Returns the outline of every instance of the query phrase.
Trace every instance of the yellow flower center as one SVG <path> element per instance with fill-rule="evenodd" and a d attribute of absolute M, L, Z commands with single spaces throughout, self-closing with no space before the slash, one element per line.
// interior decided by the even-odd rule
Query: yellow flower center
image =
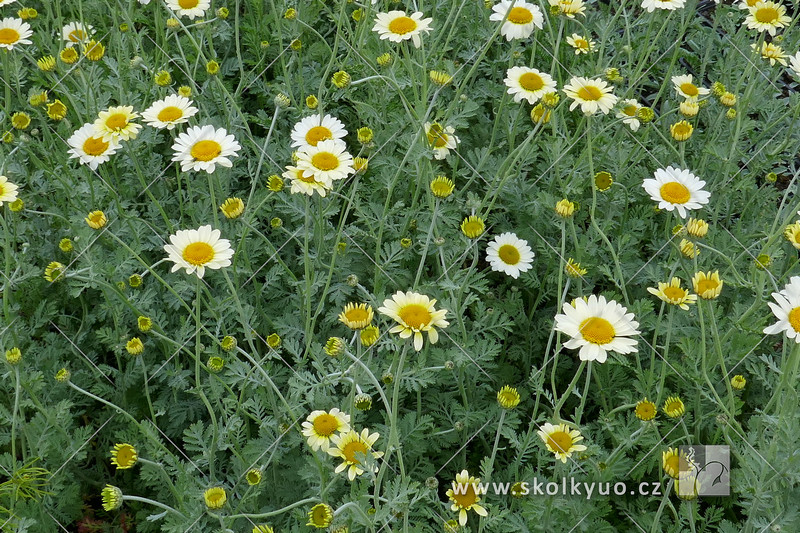
<path fill-rule="evenodd" d="M 498 255 L 503 262 L 509 265 L 514 265 L 519 263 L 521 257 L 518 249 L 514 246 L 509 244 L 505 244 L 500 247 L 498 251 Z"/>
<path fill-rule="evenodd" d="M 364 308 L 358 307 L 349 310 L 345 313 L 345 317 L 352 322 L 359 322 L 367 320 L 369 316 L 367 312 Z"/>
<path fill-rule="evenodd" d="M 205 242 L 194 242 L 187 245 L 183 252 L 183 259 L 195 266 L 200 266 L 206 264 L 214 258 L 214 251 L 212 246 Z"/>
<path fill-rule="evenodd" d="M 525 72 L 519 79 L 519 83 L 522 88 L 529 91 L 538 91 L 544 87 L 544 81 L 541 76 L 535 73 L 531 72 Z"/>
<path fill-rule="evenodd" d="M 703 279 L 698 282 L 697 287 L 697 292 L 702 295 L 708 291 L 712 291 L 716 289 L 720 284 L 714 279 L 709 278 L 707 279 Z"/>
<path fill-rule="evenodd" d="M 215 491 L 207 495 L 208 503 L 212 506 L 220 504 L 225 493 L 219 491 Z"/>
<path fill-rule="evenodd" d="M 683 299 L 686 295 L 687 291 L 679 287 L 670 286 L 665 288 L 662 292 L 669 300 L 674 301 L 678 301 Z"/>
<path fill-rule="evenodd" d="M 315 126 L 310 129 L 307 133 L 305 137 L 306 142 L 312 146 L 316 146 L 321 141 L 333 138 L 332 132 L 327 127 L 321 126 Z"/>
<path fill-rule="evenodd" d="M 688 202 L 691 197 L 690 191 L 682 184 L 678 182 L 668 182 L 660 187 L 660 194 L 663 200 L 675 204 L 683 204 Z"/>
<path fill-rule="evenodd" d="M 637 107 L 633 105 L 628 105 L 623 108 L 622 113 L 633 118 L 636 115 Z"/>
<path fill-rule="evenodd" d="M 788 316 L 788 320 L 790 324 L 795 331 L 800 332 L 800 307 L 794 307 L 790 312 Z"/>
<path fill-rule="evenodd" d="M 11 44 L 15 43 L 19 40 L 21 36 L 19 32 L 12 28 L 2 28 L 0 31 L 0 44 Z"/>
<path fill-rule="evenodd" d="M 344 455 L 347 462 L 354 464 L 361 464 L 360 460 L 356 456 L 357 452 L 358 453 L 366 455 L 367 451 L 367 448 L 365 444 L 359 440 L 358 440 L 347 443 L 343 448 L 342 452 Z"/>
<path fill-rule="evenodd" d="M 96 213 L 91 213 L 88 217 L 89 221 L 93 224 L 98 225 L 102 224 L 104 216 L 104 214 L 99 212 L 94 212 Z"/>
<path fill-rule="evenodd" d="M 756 10 L 754 16 L 757 21 L 761 23 L 770 24 L 775 22 L 778 20 L 779 16 L 778 10 L 772 7 L 766 6 L 760 8 Z"/>
<path fill-rule="evenodd" d="M 109 147 L 109 143 L 102 140 L 102 138 L 94 137 L 89 137 L 84 141 L 83 146 L 83 150 L 87 155 L 92 156 L 99 156 L 105 153 Z"/>
<path fill-rule="evenodd" d="M 448 137 L 443 128 L 440 124 L 435 123 L 430 126 L 429 131 L 427 135 L 429 143 L 433 145 L 436 148 L 441 148 L 447 145 Z"/>
<path fill-rule="evenodd" d="M 572 438 L 567 432 L 558 430 L 548 435 L 547 443 L 551 448 L 557 452 L 561 452 L 563 453 L 569 451 L 573 444 Z"/>
<path fill-rule="evenodd" d="M 321 152 L 314 155 L 311 160 L 312 165 L 318 169 L 324 171 L 329 171 L 335 169 L 339 166 L 339 160 L 337 156 L 329 152 Z"/>
<path fill-rule="evenodd" d="M 68 39 L 72 42 L 76 43 L 85 40 L 87 36 L 85 32 L 81 29 L 76 29 L 68 34 Z"/>
<path fill-rule="evenodd" d="M 474 238 L 480 235 L 484 230 L 484 225 L 481 220 L 475 219 L 477 220 L 468 220 L 462 224 L 462 231 L 467 237 Z"/>
<path fill-rule="evenodd" d="M 672 475 L 676 475 L 682 471 L 687 471 L 689 466 L 687 460 L 679 455 L 675 454 L 667 457 L 664 463 L 664 469 L 668 474 Z"/>
<path fill-rule="evenodd" d="M 122 446 L 117 452 L 116 457 L 116 461 L 120 468 L 125 468 L 131 466 L 135 463 L 137 457 L 135 451 L 132 447 L 128 446 Z"/>
<path fill-rule="evenodd" d="M 388 28 L 391 32 L 396 34 L 403 35 L 412 31 L 417 28 L 417 24 L 412 18 L 405 16 L 401 16 L 394 19 L 389 23 Z"/>
<path fill-rule="evenodd" d="M 533 19 L 533 15 L 529 9 L 522 7 L 515 7 L 510 10 L 507 18 L 508 22 L 521 25 L 530 23 Z"/>
<path fill-rule="evenodd" d="M 164 108 L 158 113 L 157 118 L 158 120 L 165 123 L 172 122 L 179 119 L 183 117 L 183 111 L 179 108 L 175 106 L 169 106 Z"/>
<path fill-rule="evenodd" d="M 314 507 L 310 521 L 316 526 L 324 527 L 329 524 L 328 519 L 329 521 L 327 510 L 324 506 L 319 505 Z"/>
<path fill-rule="evenodd" d="M 672 401 L 667 403 L 665 407 L 665 411 L 668 413 L 675 413 L 680 412 L 683 406 L 682 407 L 682 402 L 678 400 L 674 400 Z"/>
<path fill-rule="evenodd" d="M 584 339 L 593 344 L 603 345 L 611 342 L 615 337 L 615 330 L 611 323 L 605 319 L 598 317 L 590 317 L 581 322 L 579 329 Z"/>
<path fill-rule="evenodd" d="M 402 321 L 410 328 L 419 330 L 430 323 L 432 317 L 426 306 L 419 304 L 409 304 L 399 310 L 398 314 Z"/>
<path fill-rule="evenodd" d="M 598 87 L 594 86 L 585 86 L 577 91 L 577 96 L 584 100 L 595 101 L 601 99 L 603 95 L 602 91 Z"/>
<path fill-rule="evenodd" d="M 178 0 L 178 2 L 179 6 L 183 9 L 191 9 L 197 7 L 199 0 Z"/>
<path fill-rule="evenodd" d="M 330 414 L 325 413 L 316 417 L 313 422 L 314 431 L 319 435 L 324 437 L 328 437 L 330 436 L 339 429 L 339 422 L 337 418 Z"/>
<path fill-rule="evenodd" d="M 692 130 L 692 126 L 687 123 L 681 122 L 675 124 L 672 129 L 673 135 L 678 136 L 683 136 L 691 134 Z"/>
<path fill-rule="evenodd" d="M 209 161 L 219 156 L 222 150 L 222 146 L 218 142 L 211 140 L 200 140 L 192 146 L 190 153 L 193 158 L 199 161 Z"/>
<path fill-rule="evenodd" d="M 118 130 L 122 129 L 127 126 L 128 122 L 128 118 L 126 114 L 122 113 L 115 113 L 106 118 L 105 124 L 109 130 Z"/>
<path fill-rule="evenodd" d="M 680 85 L 681 91 L 686 95 L 690 97 L 694 97 L 698 95 L 699 91 L 697 87 L 693 84 L 689 82 L 685 82 Z"/>
<path fill-rule="evenodd" d="M 462 484 L 459 488 L 457 483 L 456 485 L 459 489 L 457 493 L 455 489 L 451 497 L 457 506 L 464 509 L 468 509 L 477 502 L 477 496 L 474 487 L 471 483 L 467 484 Z"/>
<path fill-rule="evenodd" d="M 642 403 L 636 406 L 636 414 L 640 419 L 647 420 L 652 419 L 655 413 L 654 405 L 650 403 Z"/>
<path fill-rule="evenodd" d="M 580 38 L 574 40 L 575 46 L 576 47 L 580 49 L 587 49 L 589 48 L 589 44 L 587 40 Z"/>

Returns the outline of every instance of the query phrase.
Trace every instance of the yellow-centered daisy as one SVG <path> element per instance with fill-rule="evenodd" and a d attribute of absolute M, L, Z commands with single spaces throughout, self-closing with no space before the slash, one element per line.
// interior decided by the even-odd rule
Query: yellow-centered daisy
<path fill-rule="evenodd" d="M 585 445 L 578 444 L 583 438 L 577 429 L 571 429 L 565 423 L 561 423 L 554 425 L 548 422 L 543 425 L 537 432 L 538 436 L 542 439 L 547 449 L 554 454 L 556 459 L 564 463 L 571 457 L 573 452 L 582 451 L 587 449 Z"/>
<path fill-rule="evenodd" d="M 407 40 L 411 40 L 416 48 L 421 47 L 421 36 L 422 32 L 427 33 L 431 31 L 430 23 L 432 22 L 432 18 L 423 18 L 422 12 L 414 12 L 409 16 L 403 11 L 395 10 L 387 13 L 377 13 L 372 31 L 377 32 L 382 40 L 386 39 L 397 43 Z"/>
<path fill-rule="evenodd" d="M 137 450 L 131 444 L 123 443 L 119 443 L 114 445 L 113 449 L 110 451 L 111 457 L 111 463 L 118 469 L 130 469 L 137 463 L 138 459 Z"/>
<path fill-rule="evenodd" d="M 61 33 L 62 39 L 65 42 L 67 49 L 79 44 L 84 44 L 89 41 L 94 32 L 93 26 L 81 23 L 76 21 L 67 24 L 62 28 Z"/>
<path fill-rule="evenodd" d="M 18 194 L 18 187 L 15 183 L 10 182 L 6 176 L 0 175 L 0 207 L 5 202 L 11 203 L 17 200 Z"/>
<path fill-rule="evenodd" d="M 370 434 L 368 429 L 364 428 L 360 434 L 353 430 L 335 435 L 331 439 L 331 445 L 326 452 L 331 456 L 340 458 L 344 461 L 336 467 L 335 472 L 337 473 L 348 470 L 348 480 L 353 481 L 355 477 L 364 473 L 367 465 L 363 462 L 369 454 L 376 459 L 384 456 L 383 452 L 371 450 L 379 436 L 377 432 Z M 375 464 L 372 471 L 377 472 L 378 468 Z"/>
<path fill-rule="evenodd" d="M 332 139 L 341 139 L 348 135 L 343 123 L 333 116 L 327 114 L 323 116 L 314 115 L 303 118 L 300 122 L 296 123 L 291 133 L 292 147 L 302 148 L 317 146 L 319 142 Z"/>
<path fill-rule="evenodd" d="M 659 169 L 655 171 L 654 178 L 644 180 L 642 186 L 654 201 L 658 201 L 658 208 L 670 211 L 676 210 L 681 218 L 686 218 L 688 211 L 698 209 L 709 202 L 710 193 L 702 189 L 706 182 L 700 179 L 688 170 L 669 166 L 665 169 Z"/>
<path fill-rule="evenodd" d="M 179 16 L 184 16 L 192 20 L 199 17 L 201 18 L 205 16 L 205 11 L 210 8 L 210 0 L 166 0 L 167 7 Z"/>
<path fill-rule="evenodd" d="M 656 296 L 663 301 L 670 304 L 679 306 L 682 310 L 689 310 L 688 304 L 695 304 L 698 296 L 694 294 L 689 294 L 688 289 L 681 288 L 681 280 L 677 277 L 673 277 L 669 283 L 665 282 L 659 282 L 657 288 L 647 287 L 648 292 Z"/>
<path fill-rule="evenodd" d="M 777 2 L 770 1 L 760 2 L 749 8 L 749 13 L 744 22 L 748 29 L 754 29 L 760 32 L 767 31 L 770 36 L 775 36 L 777 30 L 787 26 L 791 23 L 791 17 L 786 15 L 786 7 Z"/>
<path fill-rule="evenodd" d="M 290 192 L 294 194 L 301 193 L 312 197 L 315 192 L 322 197 L 326 196 L 328 191 L 332 189 L 332 183 L 325 181 L 318 181 L 313 174 L 305 177 L 303 169 L 291 165 L 286 167 L 286 171 L 282 174 L 284 178 L 291 181 L 291 187 Z"/>
<path fill-rule="evenodd" d="M 642 106 L 634 99 L 626 99 L 621 101 L 621 109 L 617 112 L 616 117 L 622 119 L 623 123 L 629 126 L 632 131 L 637 131 L 640 126 L 640 121 L 637 116 L 637 113 Z"/>
<path fill-rule="evenodd" d="M 114 106 L 106 110 L 99 113 L 94 125 L 97 133 L 101 135 L 104 141 L 119 140 L 126 140 L 134 139 L 137 135 L 142 126 L 131 121 L 139 116 L 138 113 L 134 112 L 132 106 Z"/>
<path fill-rule="evenodd" d="M 451 502 L 451 510 L 459 513 L 458 522 L 461 526 L 466 526 L 468 519 L 467 511 L 473 511 L 480 516 L 487 516 L 488 513 L 484 507 L 478 504 L 481 500 L 480 495 L 478 494 L 480 479 L 470 476 L 467 470 L 463 469 L 460 473 L 456 474 L 455 481 L 452 482 L 452 487 L 446 493 Z"/>
<path fill-rule="evenodd" d="M 102 135 L 98 133 L 94 125 L 90 123 L 84 125 L 74 133 L 66 142 L 71 148 L 68 152 L 71 158 L 79 158 L 79 163 L 88 165 L 92 170 L 96 170 L 99 165 L 108 161 L 111 155 L 115 154 L 119 146 L 118 140 L 112 139 L 107 141 L 103 140 Z"/>
<path fill-rule="evenodd" d="M 557 90 L 556 83 L 550 75 L 533 68 L 516 66 L 508 69 L 504 83 L 508 87 L 507 93 L 513 96 L 515 102 L 519 103 L 524 100 L 531 104 L 535 104 L 543 95 Z"/>
<path fill-rule="evenodd" d="M 450 323 L 444 319 L 448 312 L 446 309 L 436 310 L 435 306 L 436 300 L 422 294 L 411 291 L 405 292 L 399 291 L 390 298 L 386 299 L 378 310 L 378 312 L 395 320 L 398 324 L 390 329 L 389 333 L 399 333 L 400 337 L 404 339 L 414 336 L 414 349 L 419 352 L 423 346 L 423 332 L 427 332 L 430 343 L 435 344 L 438 340 L 438 333 L 435 328 L 446 328 Z"/>
<path fill-rule="evenodd" d="M 314 146 L 306 146 L 297 151 L 297 167 L 302 170 L 304 177 L 312 177 L 317 181 L 325 183 L 330 186 L 333 181 L 340 180 L 355 172 L 353 165 L 353 158 L 347 151 L 347 147 L 343 141 L 337 139 L 321 140 Z"/>
<path fill-rule="evenodd" d="M 31 37 L 33 33 L 29 24 L 18 18 L 7 17 L 0 20 L 0 49 L 13 50 L 16 45 L 33 44 L 27 37 Z"/>
<path fill-rule="evenodd" d="M 693 84 L 693 76 L 690 74 L 685 75 L 673 76 L 671 80 L 678 95 L 691 100 L 695 101 L 700 97 L 710 93 L 710 89 Z"/>
<path fill-rule="evenodd" d="M 533 33 L 534 29 L 542 29 L 544 18 L 540 9 L 537 5 L 521 0 L 502 0 L 492 7 L 493 12 L 489 18 L 492 21 L 500 21 L 502 24 L 500 33 L 509 41 L 513 39 L 524 39 L 529 37 Z"/>
<path fill-rule="evenodd" d="M 172 273 L 184 268 L 188 275 L 195 273 L 199 278 L 203 278 L 206 269 L 214 270 L 229 266 L 234 253 L 228 240 L 220 238 L 221 232 L 206 224 L 197 229 L 187 230 L 180 230 L 170 237 L 170 244 L 164 245 L 164 249 L 168 254 L 168 260 L 175 263 L 171 270 Z"/>
<path fill-rule="evenodd" d="M 230 168 L 233 164 L 229 158 L 236 156 L 241 147 L 233 135 L 229 135 L 224 128 L 215 129 L 212 125 L 190 127 L 187 131 L 179 135 L 172 147 L 174 154 L 172 161 L 180 162 L 182 171 L 205 171 L 210 174 L 214 172 L 216 165 Z"/>
<path fill-rule="evenodd" d="M 695 273 L 692 279 L 693 289 L 698 296 L 704 299 L 715 299 L 720 295 L 724 282 L 720 279 L 718 271 L 710 272 L 712 271 L 704 272 L 700 271 L 700 272 Z"/>
<path fill-rule="evenodd" d="M 786 337 L 800 344 L 800 276 L 793 276 L 785 287 L 778 292 L 771 294 L 776 303 L 768 302 L 770 308 L 778 321 L 774 324 L 767 327 L 762 331 L 766 334 L 776 334 L 785 333 Z"/>
<path fill-rule="evenodd" d="M 445 159 L 451 149 L 455 149 L 460 142 L 460 139 L 454 135 L 455 129 L 450 126 L 444 126 L 436 122 L 432 123 L 426 122 L 424 126 L 428 142 L 433 149 L 435 159 L 440 160 Z"/>
<path fill-rule="evenodd" d="M 312 412 L 302 424 L 302 434 L 307 437 L 307 441 L 312 450 L 319 450 L 326 451 L 329 449 L 332 437 L 338 433 L 346 433 L 350 431 L 350 415 L 340 411 L 338 408 L 332 408 L 330 411 L 316 410 Z"/>
<path fill-rule="evenodd" d="M 563 92 L 573 101 L 570 106 L 570 112 L 580 105 L 583 113 L 590 116 L 599 110 L 605 115 L 613 108 L 618 99 L 613 93 L 613 88 L 600 78 L 592 79 L 581 77 L 573 77 L 568 84 L 563 87 Z"/>
<path fill-rule="evenodd" d="M 339 315 L 337 319 L 351 329 L 360 329 L 364 328 L 370 324 L 374 315 L 372 307 L 368 304 L 364 303 L 357 303 L 351 302 L 346 305 L 343 311 Z"/>
<path fill-rule="evenodd" d="M 191 104 L 193 103 L 190 99 L 177 95 L 169 95 L 163 99 L 156 101 L 142 113 L 143 120 L 149 125 L 156 128 L 170 130 L 174 129 L 177 125 L 185 123 L 198 112 L 198 109 Z"/>
<path fill-rule="evenodd" d="M 512 233 L 503 233 L 492 240 L 487 247 L 487 259 L 493 271 L 502 272 L 510 276 L 515 279 L 519 278 L 520 273 L 528 271 L 531 267 L 534 256 L 535 255 L 526 241 L 518 238 L 516 234 Z"/>

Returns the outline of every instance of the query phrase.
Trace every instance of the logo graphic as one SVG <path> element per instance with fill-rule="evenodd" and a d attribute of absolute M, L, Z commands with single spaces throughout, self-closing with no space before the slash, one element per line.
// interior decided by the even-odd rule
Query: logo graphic
<path fill-rule="evenodd" d="M 684 453 L 689 461 L 681 465 L 679 473 L 678 494 L 690 498 L 698 496 L 730 496 L 730 453 L 729 446 L 723 445 L 688 445 L 679 447 L 679 452 L 682 457 Z"/>

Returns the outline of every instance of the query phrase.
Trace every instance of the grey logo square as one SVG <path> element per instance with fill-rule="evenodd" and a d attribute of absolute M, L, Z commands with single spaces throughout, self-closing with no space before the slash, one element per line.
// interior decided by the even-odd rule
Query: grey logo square
<path fill-rule="evenodd" d="M 730 496 L 730 451 L 728 445 L 688 445 L 679 447 L 679 453 L 689 459 L 680 466 L 677 491 L 679 495 L 688 498 L 700 496 Z"/>

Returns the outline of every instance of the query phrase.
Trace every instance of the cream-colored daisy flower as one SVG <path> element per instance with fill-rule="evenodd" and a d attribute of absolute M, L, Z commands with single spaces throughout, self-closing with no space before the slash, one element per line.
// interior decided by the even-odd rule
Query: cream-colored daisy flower
<path fill-rule="evenodd" d="M 771 36 L 775 36 L 777 30 L 787 26 L 791 23 L 791 17 L 786 15 L 786 7 L 777 2 L 770 1 L 760 2 L 749 8 L 749 13 L 744 22 L 748 29 L 754 29 L 760 32 L 767 31 Z"/>
<path fill-rule="evenodd" d="M 0 206 L 2 206 L 4 202 L 13 202 L 17 200 L 18 194 L 18 186 L 15 184 L 10 182 L 6 176 L 0 174 Z"/>
<path fill-rule="evenodd" d="M 323 116 L 314 115 L 303 118 L 300 122 L 296 123 L 291 133 L 292 147 L 304 148 L 309 146 L 316 147 L 319 142 L 332 139 L 343 139 L 348 133 L 345 129 L 343 123 L 333 116 L 327 114 Z"/>
<path fill-rule="evenodd" d="M 574 33 L 566 38 L 568 44 L 574 48 L 575 55 L 584 54 L 588 54 L 594 51 L 594 42 L 590 38 Z"/>
<path fill-rule="evenodd" d="M 492 21 L 503 21 L 500 33 L 509 41 L 513 39 L 524 39 L 530 37 L 535 28 L 542 29 L 544 18 L 540 9 L 537 5 L 521 0 L 502 0 L 492 7 L 493 12 L 489 18 Z"/>
<path fill-rule="evenodd" d="M 792 72 L 795 77 L 800 78 L 800 50 L 794 55 L 789 57 L 789 66 Z"/>
<path fill-rule="evenodd" d="M 670 211 L 676 210 L 681 218 L 686 218 L 688 210 L 698 209 L 709 202 L 710 193 L 702 189 L 706 183 L 688 170 L 669 166 L 665 169 L 659 169 L 654 172 L 654 179 L 644 179 L 642 186 L 654 201 L 658 201 L 658 208 Z"/>
<path fill-rule="evenodd" d="M 678 448 L 669 447 L 667 451 L 662 451 L 662 466 L 665 473 L 674 479 L 684 478 L 693 470 L 694 466 L 691 460 L 685 452 L 681 452 Z"/>
<path fill-rule="evenodd" d="M 493 271 L 503 272 L 515 279 L 519 278 L 520 273 L 529 270 L 535 255 L 526 241 L 518 238 L 516 234 L 512 233 L 503 233 L 495 238 L 487 245 L 487 259 Z"/>
<path fill-rule="evenodd" d="M 346 433 L 350 431 L 350 415 L 340 411 L 338 408 L 332 408 L 330 411 L 316 410 L 312 412 L 302 424 L 302 434 L 307 437 L 307 441 L 312 450 L 316 450 L 320 449 L 326 451 L 330 448 L 331 438 L 338 433 Z"/>
<path fill-rule="evenodd" d="M 554 425 L 547 422 L 536 432 L 545 444 L 547 449 L 554 454 L 556 459 L 564 463 L 571 457 L 573 452 L 586 451 L 586 445 L 576 444 L 584 439 L 579 430 L 575 429 L 570 429 L 565 423 L 561 423 Z"/>
<path fill-rule="evenodd" d="M 422 294 L 411 291 L 405 292 L 399 291 L 390 298 L 386 299 L 378 310 L 378 312 L 395 320 L 398 324 L 389 330 L 390 333 L 399 333 L 401 338 L 405 339 L 414 336 L 414 349 L 419 352 L 423 346 L 423 332 L 427 332 L 430 343 L 435 344 L 438 340 L 438 333 L 435 328 L 446 328 L 450 323 L 444 319 L 448 312 L 446 309 L 436 310 L 435 306 L 436 300 Z"/>
<path fill-rule="evenodd" d="M 579 104 L 583 113 L 590 116 L 600 110 L 603 114 L 607 114 L 613 108 L 619 98 L 613 94 L 613 88 L 607 84 L 604 80 L 598 78 L 594 79 L 590 79 L 582 77 L 573 77 L 568 84 L 564 86 L 563 90 L 566 95 L 573 100 L 569 109 L 574 110 Z"/>
<path fill-rule="evenodd" d="M 115 140 L 122 140 L 127 141 L 136 138 L 142 126 L 131 121 L 140 115 L 133 111 L 133 106 L 112 106 L 108 110 L 100 112 L 94 124 L 97 133 L 101 134 L 104 141 Z"/>
<path fill-rule="evenodd" d="M 693 77 L 690 73 L 686 75 L 674 76 L 671 79 L 677 93 L 682 97 L 693 100 L 697 100 L 699 96 L 703 96 L 710 93 L 710 89 L 695 85 L 693 82 Z"/>
<path fill-rule="evenodd" d="M 179 16 L 184 16 L 192 20 L 196 18 L 201 18 L 205 16 L 205 12 L 210 8 L 210 0 L 166 0 L 167 7 Z"/>
<path fill-rule="evenodd" d="M 666 10 L 676 10 L 684 7 L 686 0 L 643 0 L 641 6 L 644 9 L 648 12 L 652 12 L 657 9 Z"/>
<path fill-rule="evenodd" d="M 783 50 L 781 47 L 773 43 L 762 42 L 760 53 L 761 57 L 769 60 L 771 66 L 777 62 L 783 66 L 787 66 L 786 58 L 789 57 Z M 752 50 L 757 50 L 758 46 L 755 43 L 751 45 Z"/>
<path fill-rule="evenodd" d="M 619 111 L 617 112 L 616 117 L 622 119 L 623 123 L 627 124 L 632 131 L 637 131 L 640 126 L 640 121 L 637 116 L 637 112 L 641 107 L 639 103 L 634 99 L 626 99 L 621 102 L 622 105 Z"/>
<path fill-rule="evenodd" d="M 233 167 L 229 157 L 236 156 L 241 147 L 233 135 L 229 135 L 224 128 L 215 129 L 212 125 L 190 127 L 187 131 L 179 135 L 172 147 L 174 154 L 172 161 L 180 162 L 182 171 L 205 171 L 210 174 L 214 172 L 216 165 L 227 167 Z"/>
<path fill-rule="evenodd" d="M 429 143 L 433 149 L 435 159 L 440 160 L 445 159 L 451 149 L 455 149 L 460 142 L 460 139 L 454 135 L 455 129 L 450 126 L 444 126 L 437 122 L 432 123 L 426 122 L 424 125 L 427 138 Z"/>
<path fill-rule="evenodd" d="M 164 249 L 168 254 L 168 260 L 174 262 L 171 272 L 175 272 L 182 268 L 189 274 L 195 273 L 199 278 L 203 278 L 206 269 L 216 270 L 230 265 L 234 252 L 228 240 L 220 238 L 221 232 L 206 224 L 197 229 L 187 230 L 180 230 L 170 237 L 170 244 L 164 245 Z"/>
<path fill-rule="evenodd" d="M 575 15 L 585 15 L 586 8 L 583 0 L 548 0 L 549 6 L 558 8 L 560 14 L 562 14 L 569 18 L 575 18 Z"/>
<path fill-rule="evenodd" d="M 719 297 L 724 284 L 723 280 L 721 280 L 718 271 L 710 272 L 712 271 L 704 272 L 700 271 L 695 274 L 692 279 L 693 287 L 698 296 L 704 299 L 714 299 Z"/>
<path fill-rule="evenodd" d="M 466 526 L 468 519 L 467 511 L 473 511 L 480 516 L 488 516 L 487 510 L 479 504 L 481 500 L 479 493 L 480 478 L 471 477 L 465 468 L 460 473 L 456 474 L 455 481 L 452 482 L 452 488 L 448 489 L 446 494 L 452 503 L 451 510 L 459 513 L 458 523 L 462 526 Z"/>
<path fill-rule="evenodd" d="M 338 473 L 348 469 L 348 478 L 351 482 L 359 475 L 364 474 L 366 466 L 362 461 L 369 455 L 376 459 L 382 457 L 385 453 L 371 449 L 380 436 L 377 432 L 370 434 L 368 429 L 364 428 L 360 434 L 354 430 L 333 435 L 330 440 L 332 445 L 327 449 L 327 453 L 332 456 L 341 458 L 343 462 L 336 467 L 335 472 Z M 372 471 L 377 472 L 379 468 L 375 464 Z"/>
<path fill-rule="evenodd" d="M 688 290 L 681 287 L 681 280 L 677 277 L 673 277 L 669 283 L 665 282 L 658 282 L 658 288 L 647 287 L 648 292 L 656 296 L 663 301 L 672 305 L 676 305 L 685 310 L 689 309 L 688 304 L 692 304 L 696 303 L 697 295 L 690 294 Z"/>
<path fill-rule="evenodd" d="M 550 75 L 533 68 L 516 66 L 508 69 L 504 83 L 508 88 L 506 92 L 514 97 L 514 101 L 518 103 L 525 99 L 529 104 L 535 104 L 543 95 L 557 90 L 556 83 Z"/>
<path fill-rule="evenodd" d="M 14 3 L 18 0 L 0 0 L 0 7 L 11 4 L 12 3 Z"/>
<path fill-rule="evenodd" d="M 364 328 L 370 324 L 374 315 L 372 307 L 366 303 L 357 303 L 351 302 L 346 305 L 343 311 L 339 315 L 337 319 L 351 329 L 360 329 Z"/>
<path fill-rule="evenodd" d="M 0 20 L 0 48 L 4 48 L 8 50 L 13 50 L 16 45 L 32 44 L 28 37 L 32 36 L 33 33 L 29 24 L 18 18 L 7 17 Z"/>
<path fill-rule="evenodd" d="M 119 142 L 113 139 L 108 141 L 103 140 L 102 136 L 96 130 L 94 124 L 89 123 L 84 125 L 74 133 L 66 142 L 71 148 L 68 152 L 71 158 L 79 158 L 80 164 L 87 164 L 92 170 L 96 170 L 99 165 L 108 161 L 111 156 L 119 149 Z"/>
<path fill-rule="evenodd" d="M 347 151 L 347 147 L 343 141 L 335 139 L 330 139 L 317 142 L 317 146 L 307 146 L 297 151 L 297 167 L 302 170 L 305 177 L 314 177 L 316 181 L 323 182 L 330 186 L 333 181 L 344 179 L 355 171 L 353 167 L 353 158 Z"/>
<path fill-rule="evenodd" d="M 769 307 L 779 321 L 763 329 L 764 334 L 776 334 L 785 333 L 786 337 L 800 344 L 800 276 L 793 276 L 785 287 L 778 292 L 771 294 L 776 303 L 768 302 Z"/>
<path fill-rule="evenodd" d="M 61 32 L 62 40 L 66 43 L 67 49 L 79 44 L 86 44 L 94 33 L 94 29 L 93 26 L 76 21 L 67 24 L 62 28 Z"/>
<path fill-rule="evenodd" d="M 193 102 L 188 98 L 178 95 L 169 95 L 163 99 L 156 101 L 142 113 L 143 120 L 150 126 L 160 129 L 172 130 L 179 124 L 185 123 L 198 112 L 198 108 L 192 106 Z"/>
<path fill-rule="evenodd" d="M 587 299 L 577 298 L 572 303 L 566 302 L 562 306 L 563 314 L 556 315 L 554 329 L 572 337 L 563 344 L 567 349 L 579 349 L 579 360 L 605 362 L 607 358 L 607 352 L 612 351 L 622 354 L 637 352 L 637 341 L 629 337 L 641 334 L 638 330 L 639 323 L 635 321 L 633 313 L 628 313 L 626 308 L 615 301 L 607 301 L 605 297 L 592 294 Z"/>
<path fill-rule="evenodd" d="M 322 197 L 326 197 L 327 193 L 332 187 L 332 183 L 327 181 L 318 181 L 313 174 L 309 176 L 304 176 L 304 170 L 295 166 L 288 165 L 282 175 L 286 179 L 291 181 L 290 193 L 295 194 L 301 193 L 312 197 L 315 192 Z"/>
<path fill-rule="evenodd" d="M 433 18 L 422 18 L 423 14 L 420 12 L 414 12 L 409 16 L 404 11 L 394 10 L 387 13 L 377 13 L 374 26 L 371 30 L 378 32 L 380 39 L 387 39 L 393 42 L 399 42 L 410 39 L 418 49 L 421 45 L 421 32 L 431 32 L 430 24 Z"/>

